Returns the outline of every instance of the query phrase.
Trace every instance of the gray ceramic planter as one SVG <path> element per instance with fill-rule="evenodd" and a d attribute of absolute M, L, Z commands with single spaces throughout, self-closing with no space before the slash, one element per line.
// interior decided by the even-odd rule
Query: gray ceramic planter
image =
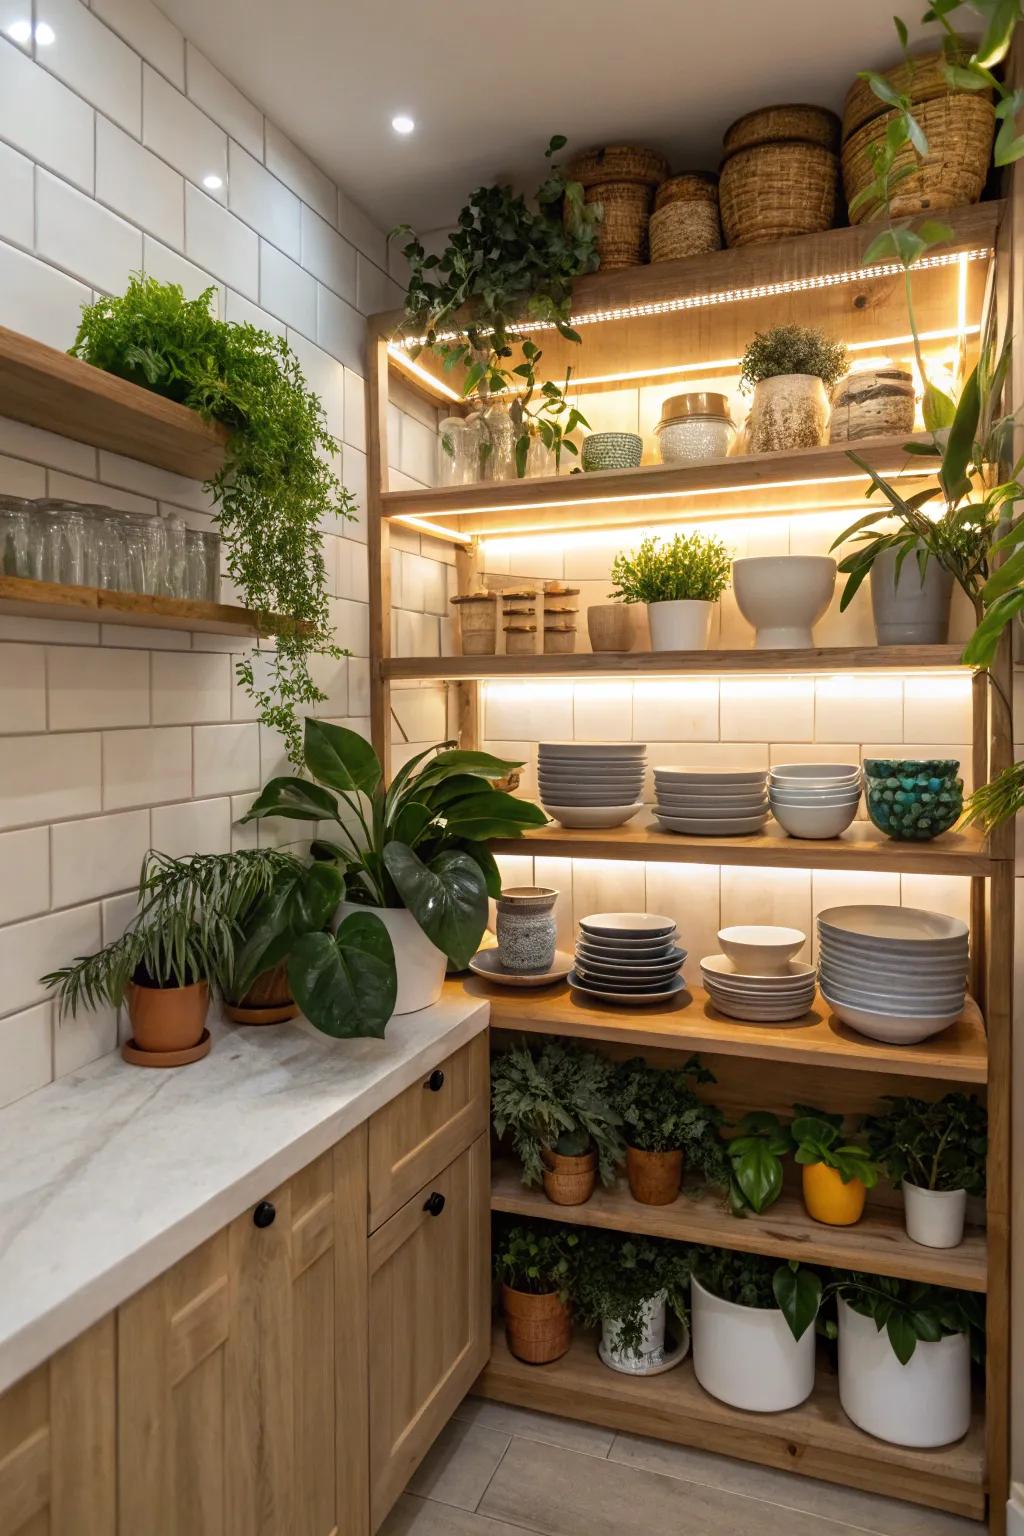
<path fill-rule="evenodd" d="M 909 644 L 941 644 L 946 642 L 948 635 L 953 578 L 933 557 L 927 561 L 923 583 L 915 554 L 911 554 L 903 563 L 897 584 L 896 575 L 897 550 L 884 550 L 873 563 L 870 576 L 870 589 L 876 638 L 880 645 Z"/>

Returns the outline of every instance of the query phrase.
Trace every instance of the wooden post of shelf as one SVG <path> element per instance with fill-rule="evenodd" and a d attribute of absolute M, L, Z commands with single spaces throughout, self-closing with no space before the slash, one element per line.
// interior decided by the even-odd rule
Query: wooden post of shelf
<path fill-rule="evenodd" d="M 454 682 L 456 713 L 456 733 L 460 749 L 477 750 L 480 744 L 479 705 L 479 681 L 472 680 Z M 480 584 L 479 555 L 479 544 L 474 538 L 468 544 L 456 546 L 456 575 L 458 596 L 465 596 L 477 590 Z"/>
<path fill-rule="evenodd" d="M 986 949 L 988 882 L 984 876 L 972 876 L 970 892 L 970 914 L 971 946 L 969 982 L 972 994 L 984 1011 L 987 982 Z M 986 673 L 976 672 L 972 679 L 972 775 L 974 788 L 987 781 L 989 770 L 989 697 L 990 685 Z"/>
<path fill-rule="evenodd" d="M 990 1536 L 1005 1536 L 1010 1482 L 1010 1451 L 1012 1359 L 1011 1273 L 1012 1129 L 1013 1085 L 1012 1081 L 1014 886 L 1014 860 L 999 859 L 989 882 L 989 934 L 986 1000 L 989 1147 L 987 1173 L 987 1272 L 986 1430 Z"/>
<path fill-rule="evenodd" d="M 388 386 L 388 356 L 386 335 L 369 330 L 367 340 L 366 431 L 367 445 L 367 516 L 370 626 L 370 694 L 371 738 L 383 768 L 385 781 L 390 780 L 391 736 L 391 684 L 383 674 L 382 664 L 391 656 L 391 581 L 390 526 L 382 514 L 382 494 L 387 488 L 388 462 L 387 434 Z"/>

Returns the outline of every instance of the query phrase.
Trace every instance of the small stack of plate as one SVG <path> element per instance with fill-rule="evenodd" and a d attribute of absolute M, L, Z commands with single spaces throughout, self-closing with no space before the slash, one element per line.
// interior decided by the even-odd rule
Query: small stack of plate
<path fill-rule="evenodd" d="M 840 836 L 855 819 L 861 795 L 862 775 L 859 764 L 809 764 L 779 765 L 771 770 L 768 787 L 771 809 L 776 819 L 788 834 L 800 838 L 828 839 Z"/>
<path fill-rule="evenodd" d="M 663 830 L 698 835 L 720 836 L 759 832 L 770 815 L 765 770 L 747 770 L 728 772 L 685 771 L 669 767 L 654 767 L 655 817 Z"/>
<path fill-rule="evenodd" d="M 575 955 L 575 964 L 567 979 L 575 989 L 599 1001 L 637 1006 L 667 1001 L 683 990 L 684 982 L 680 973 L 687 953 L 675 946 L 678 930 L 671 918 L 646 913 L 606 912 L 581 919 Z"/>
<path fill-rule="evenodd" d="M 820 991 L 840 1020 L 867 1037 L 893 1044 L 914 1044 L 935 1035 L 956 1021 L 964 1007 L 968 967 L 968 929 L 963 920 L 919 909 L 882 905 L 852 905 L 826 909 L 818 917 Z"/>
<path fill-rule="evenodd" d="M 538 753 L 538 783 L 541 803 L 548 814 L 568 828 L 604 829 L 622 825 L 643 809 L 642 795 L 646 770 L 646 745 L 634 743 L 540 743 Z"/>
<path fill-rule="evenodd" d="M 812 1007 L 816 989 L 816 974 L 813 965 L 793 959 L 806 940 L 800 930 L 770 926 L 746 926 L 721 929 L 717 935 L 724 953 L 706 957 L 701 962 L 704 985 L 714 1006 L 727 1016 L 747 1022 L 767 1023 L 784 1022 L 805 1016 Z"/>

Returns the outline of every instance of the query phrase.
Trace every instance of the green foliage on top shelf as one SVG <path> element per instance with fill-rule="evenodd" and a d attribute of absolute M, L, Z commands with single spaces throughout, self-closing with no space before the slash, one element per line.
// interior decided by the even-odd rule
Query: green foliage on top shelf
<path fill-rule="evenodd" d="M 933 1286 L 923 1283 L 851 1272 L 836 1272 L 828 1288 L 829 1294 L 845 1300 L 852 1309 L 874 1321 L 879 1332 L 884 1329 L 897 1359 L 905 1365 L 911 1360 L 919 1342 L 936 1342 L 951 1335 L 965 1333 L 969 1335 L 972 1356 L 977 1363 L 982 1361 L 985 1323 L 985 1306 L 983 1298 L 977 1294 Z M 836 1326 L 831 1320 L 825 1329 L 828 1335 L 835 1338 Z"/>
<path fill-rule="evenodd" d="M 886 1096 L 887 1110 L 865 1121 L 871 1155 L 879 1162 L 892 1186 L 898 1188 L 904 1180 L 925 1189 L 947 1191 L 963 1189 L 972 1195 L 983 1195 L 986 1187 L 987 1112 L 976 1096 L 956 1092 L 932 1102 L 910 1097 Z"/>
<path fill-rule="evenodd" d="M 705 1289 L 720 1298 L 740 1306 L 765 1310 L 775 1308 L 781 1310 L 793 1335 L 797 1340 L 816 1321 L 821 1304 L 823 1291 L 821 1278 L 817 1272 L 792 1260 L 781 1263 L 758 1255 L 704 1247 L 694 1255 L 693 1272 Z"/>
<path fill-rule="evenodd" d="M 702 1102 L 694 1092 L 691 1083 L 714 1084 L 714 1075 L 700 1063 L 699 1057 L 692 1055 L 679 1071 L 650 1067 L 642 1057 L 633 1058 L 617 1068 L 613 1083 L 613 1096 L 629 1145 L 646 1152 L 683 1151 L 687 1167 L 698 1169 L 712 1185 L 727 1186 L 729 1179 L 729 1164 L 718 1131 L 723 1115 L 715 1106 Z"/>
<path fill-rule="evenodd" d="M 688 1245 L 639 1236 L 628 1236 L 615 1232 L 586 1228 L 581 1230 L 575 1280 L 572 1289 L 575 1313 L 585 1326 L 598 1326 L 607 1321 L 619 1322 L 616 1347 L 625 1352 L 636 1351 L 642 1339 L 644 1304 L 664 1291 L 669 1309 L 682 1318 L 686 1317 L 693 1251 Z"/>
<path fill-rule="evenodd" d="M 607 1058 L 571 1043 L 548 1039 L 536 1050 L 524 1043 L 512 1046 L 491 1060 L 492 1121 L 499 1139 L 509 1131 L 515 1151 L 521 1162 L 523 1183 L 534 1186 L 542 1182 L 545 1150 L 568 1155 L 582 1155 L 593 1145 L 597 1152 L 600 1177 L 606 1186 L 614 1182 L 616 1166 L 624 1152 L 619 1116 L 613 1104 L 613 1065 Z"/>
<path fill-rule="evenodd" d="M 762 380 L 775 376 L 799 374 L 818 376 L 829 392 L 847 371 L 848 359 L 845 347 L 840 343 L 830 340 L 821 329 L 791 325 L 772 327 L 768 332 L 757 332 L 747 347 L 742 360 L 741 385 L 749 390 Z"/>
<path fill-rule="evenodd" d="M 610 596 L 630 604 L 680 600 L 717 601 L 729 583 L 731 562 L 726 546 L 717 538 L 694 533 L 688 535 L 678 534 L 667 544 L 655 536 L 645 537 L 633 554 L 617 554 L 612 566 L 611 577 L 616 586 Z"/>
<path fill-rule="evenodd" d="M 543 1222 L 522 1221 L 513 1223 L 497 1220 L 494 1224 L 492 1243 L 494 1276 L 497 1280 L 515 1290 L 538 1295 L 556 1293 L 564 1303 L 572 1293 L 579 1264 L 580 1235 L 574 1229 Z"/>
<path fill-rule="evenodd" d="M 843 1116 L 802 1105 L 796 1105 L 790 1131 L 795 1148 L 795 1161 L 802 1166 L 824 1165 L 839 1173 L 842 1183 L 847 1184 L 856 1178 L 869 1190 L 878 1183 L 879 1167 L 865 1146 L 843 1139 Z"/>
<path fill-rule="evenodd" d="M 204 420 L 220 422 L 230 430 L 224 466 L 208 483 L 225 546 L 228 570 L 246 606 L 259 614 L 280 613 L 295 621 L 261 657 L 266 680 L 257 683 L 249 657 L 237 662 L 238 678 L 257 704 L 262 722 L 283 734 L 292 762 L 301 762 L 301 728 L 295 708 L 324 701 L 308 670 L 312 653 L 340 658 L 344 653 L 333 643 L 321 535 L 331 516 L 354 517 L 355 503 L 330 466 L 338 445 L 329 432 L 320 398 L 308 388 L 297 358 L 285 340 L 247 324 L 228 324 L 210 314 L 213 287 L 187 301 L 180 286 L 133 275 L 125 294 L 85 306 L 71 355 L 195 410 Z"/>

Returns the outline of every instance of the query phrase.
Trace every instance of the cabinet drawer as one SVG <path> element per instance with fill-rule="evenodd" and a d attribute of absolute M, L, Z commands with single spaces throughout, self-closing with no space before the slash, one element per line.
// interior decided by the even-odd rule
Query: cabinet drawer
<path fill-rule="evenodd" d="M 376 1113 L 370 1120 L 368 1171 L 369 1203 L 369 1232 L 373 1232 L 411 1198 L 427 1180 L 450 1164 L 454 1158 L 489 1127 L 489 1054 L 486 1030 L 439 1065 L 436 1069 Z"/>

